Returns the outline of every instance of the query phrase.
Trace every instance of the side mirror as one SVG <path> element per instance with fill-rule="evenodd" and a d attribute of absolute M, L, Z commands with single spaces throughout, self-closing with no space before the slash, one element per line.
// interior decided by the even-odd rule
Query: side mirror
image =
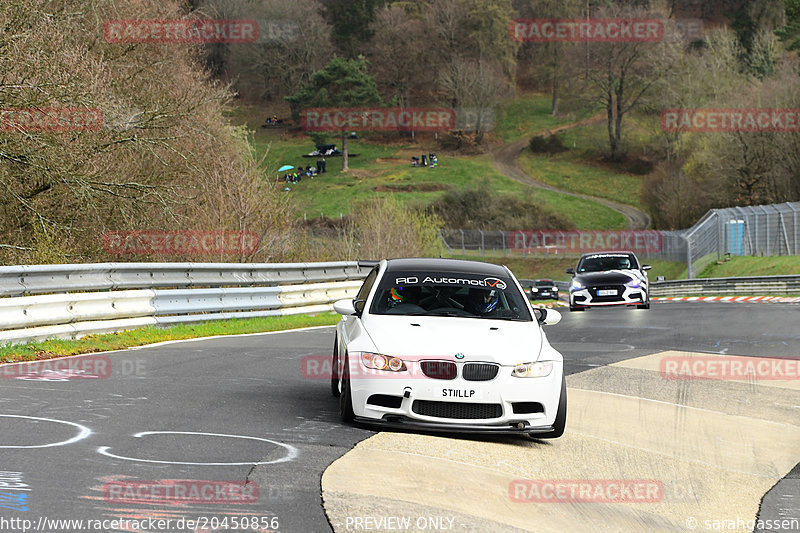
<path fill-rule="evenodd" d="M 644 271 L 649 270 L 653 267 L 650 265 L 642 265 L 641 269 Z"/>
<path fill-rule="evenodd" d="M 574 275 L 575 273 L 574 269 L 572 268 L 568 268 L 567 270 L 566 268 L 566 273 Z"/>
<path fill-rule="evenodd" d="M 334 311 L 342 315 L 356 315 L 357 313 L 352 299 L 342 299 L 344 300 L 339 300 L 334 303 L 333 306 Z"/>
<path fill-rule="evenodd" d="M 540 325 L 554 325 L 560 322 L 561 318 L 561 314 L 557 311 L 553 309 L 543 308 L 537 308 L 533 310 L 537 321 Z"/>

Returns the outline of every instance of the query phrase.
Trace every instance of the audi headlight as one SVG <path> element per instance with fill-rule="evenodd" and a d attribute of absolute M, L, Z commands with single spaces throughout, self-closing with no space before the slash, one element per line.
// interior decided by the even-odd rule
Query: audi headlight
<path fill-rule="evenodd" d="M 362 363 L 365 367 L 370 369 L 387 371 L 392 372 L 397 372 L 407 370 L 407 368 L 402 359 L 381 354 L 365 352 L 361 356 Z"/>
<path fill-rule="evenodd" d="M 541 362 L 526 363 L 517 365 L 512 372 L 512 376 L 517 377 L 529 378 L 544 377 L 548 376 L 552 372 L 553 366 L 553 361 L 539 361 Z"/>
<path fill-rule="evenodd" d="M 641 283 L 641 281 L 637 279 L 632 279 L 626 283 L 627 286 L 632 288 L 636 288 L 640 287 Z"/>
<path fill-rule="evenodd" d="M 574 291 L 584 289 L 585 287 L 581 282 L 576 279 L 573 279 L 570 286 L 570 290 Z"/>

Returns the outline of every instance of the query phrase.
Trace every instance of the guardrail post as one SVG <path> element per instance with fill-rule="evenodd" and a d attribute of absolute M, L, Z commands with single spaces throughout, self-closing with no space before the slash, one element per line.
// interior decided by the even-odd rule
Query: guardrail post
<path fill-rule="evenodd" d="M 798 216 L 798 211 L 794 209 L 793 205 L 787 201 L 788 208 L 789 207 L 793 213 L 793 225 L 794 243 L 793 252 L 790 253 L 790 255 L 800 255 L 800 250 L 798 250 L 798 226 L 800 223 L 800 216 Z"/>
<path fill-rule="evenodd" d="M 687 275 L 688 279 L 694 279 L 694 270 L 692 258 L 692 249 L 690 240 L 687 237 L 686 242 L 687 268 Z"/>
<path fill-rule="evenodd" d="M 459 230 L 461 234 L 462 254 L 462 256 L 466 256 L 465 248 L 464 231 L 461 229 L 459 229 Z"/>

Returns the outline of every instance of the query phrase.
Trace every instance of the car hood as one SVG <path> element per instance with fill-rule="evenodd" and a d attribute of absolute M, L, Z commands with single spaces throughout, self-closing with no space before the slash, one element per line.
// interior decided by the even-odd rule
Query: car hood
<path fill-rule="evenodd" d="M 533 361 L 539 357 L 542 341 L 542 333 L 537 321 L 521 322 L 471 318 L 408 316 L 392 316 L 370 315 L 363 323 L 378 353 L 403 357 L 418 358 L 440 357 L 455 361 L 455 354 L 464 354 L 463 361 L 486 361 L 509 365 Z"/>
<path fill-rule="evenodd" d="M 584 284 L 624 284 L 634 279 L 642 281 L 645 279 L 639 270 L 629 270 L 615 270 L 596 272 L 579 273 L 575 275 L 575 279 Z"/>

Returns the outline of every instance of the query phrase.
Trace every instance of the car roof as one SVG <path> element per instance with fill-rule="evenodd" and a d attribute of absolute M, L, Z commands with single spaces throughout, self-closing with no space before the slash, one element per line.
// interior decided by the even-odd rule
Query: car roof
<path fill-rule="evenodd" d="M 634 252 L 625 250 L 611 250 L 607 251 L 601 251 L 586 253 L 582 254 L 580 258 L 602 255 L 610 254 L 619 255 L 627 254 L 635 257 Z"/>
<path fill-rule="evenodd" d="M 507 276 L 508 273 L 505 267 L 483 262 L 457 259 L 441 258 L 399 258 L 387 260 L 387 271 L 429 271 L 441 270 L 447 272 L 481 274 L 496 276 Z"/>

